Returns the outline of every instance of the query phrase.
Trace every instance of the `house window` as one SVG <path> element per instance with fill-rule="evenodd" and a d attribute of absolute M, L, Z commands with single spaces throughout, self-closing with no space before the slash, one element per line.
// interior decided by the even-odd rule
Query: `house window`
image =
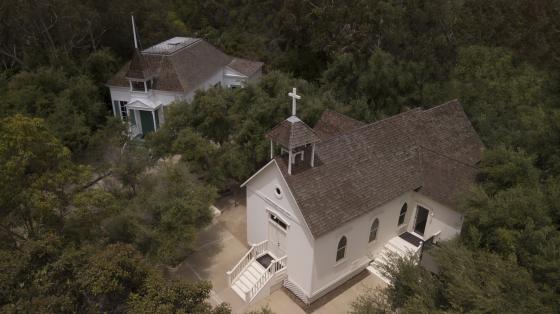
<path fill-rule="evenodd" d="M 270 214 L 270 219 L 283 229 L 286 230 L 287 230 L 287 224 L 280 219 L 275 215 L 274 214 Z"/>
<path fill-rule="evenodd" d="M 145 90 L 145 82 L 143 81 L 131 81 L 132 90 L 135 91 L 139 91 L 144 92 Z"/>
<path fill-rule="evenodd" d="M 405 202 L 400 211 L 398 222 L 398 226 L 402 225 L 404 222 L 406 216 L 407 208 L 407 202 L 406 204 Z"/>
<path fill-rule="evenodd" d="M 376 218 L 372 224 L 370 230 L 369 238 L 369 242 L 371 242 L 375 240 L 376 238 L 379 225 L 379 220 Z"/>
<path fill-rule="evenodd" d="M 120 112 L 120 115 L 123 121 L 126 121 L 128 116 L 128 114 L 126 106 L 128 102 L 126 101 L 114 101 L 114 106 L 115 108 L 119 108 Z"/>
<path fill-rule="evenodd" d="M 339 241 L 338 243 L 336 257 L 336 261 L 338 261 L 344 258 L 345 256 L 345 252 L 347 244 L 347 240 L 346 236 L 343 236 Z"/>

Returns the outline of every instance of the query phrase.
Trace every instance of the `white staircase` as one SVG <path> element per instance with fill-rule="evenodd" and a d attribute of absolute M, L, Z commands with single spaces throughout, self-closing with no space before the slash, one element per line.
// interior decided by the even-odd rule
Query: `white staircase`
<path fill-rule="evenodd" d="M 404 257 L 413 255 L 418 257 L 422 247 L 422 243 L 417 247 L 401 238 L 398 236 L 389 240 L 382 250 L 375 258 L 366 269 L 377 276 L 386 283 L 389 284 L 390 280 L 384 275 L 382 270 L 384 266 L 388 264 L 392 256 L 397 256 Z"/>
<path fill-rule="evenodd" d="M 287 260 L 286 256 L 278 259 L 272 260 L 266 269 L 257 261 L 257 258 L 266 254 L 272 255 L 268 250 L 268 241 L 264 241 L 260 243 L 252 246 L 250 250 L 244 255 L 234 268 L 226 273 L 231 288 L 247 303 L 251 302 L 257 295 L 273 278 L 277 278 L 286 274 Z"/>
<path fill-rule="evenodd" d="M 232 288 L 238 295 L 244 299 L 246 294 L 257 284 L 257 282 L 263 275 L 266 270 L 262 265 L 255 260 L 245 268 L 245 269 L 240 275 L 232 284 Z"/>

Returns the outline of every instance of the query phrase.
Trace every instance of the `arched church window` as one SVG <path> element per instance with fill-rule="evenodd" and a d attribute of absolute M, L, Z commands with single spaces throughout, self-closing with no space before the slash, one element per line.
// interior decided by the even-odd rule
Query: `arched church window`
<path fill-rule="evenodd" d="M 404 222 L 406 216 L 407 210 L 407 202 L 406 204 L 405 202 L 400 211 L 398 222 L 398 226 L 402 225 Z"/>
<path fill-rule="evenodd" d="M 379 220 L 376 218 L 372 224 L 370 230 L 369 238 L 369 242 L 371 242 L 375 240 L 377 236 L 377 233 L 379 225 Z"/>
<path fill-rule="evenodd" d="M 347 240 L 346 236 L 344 236 L 339 240 L 338 244 L 336 257 L 336 261 L 338 261 L 344 258 L 345 256 L 345 252 L 347 244 Z"/>

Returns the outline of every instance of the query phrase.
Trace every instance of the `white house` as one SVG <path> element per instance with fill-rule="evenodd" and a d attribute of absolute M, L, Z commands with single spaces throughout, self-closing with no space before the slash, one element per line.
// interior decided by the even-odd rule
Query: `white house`
<path fill-rule="evenodd" d="M 467 190 L 474 181 L 483 146 L 458 101 L 452 101 L 427 110 L 417 108 L 371 124 L 365 124 L 332 111 L 326 111 L 313 129 L 296 117 L 294 104 L 293 114 L 266 134 L 271 143 L 271 160 L 243 184 L 247 194 L 247 239 L 251 248 L 235 267 L 227 273 L 232 288 L 247 302 L 266 295 L 283 285 L 308 305 L 366 268 L 386 280 L 377 268 L 383 263 L 388 252 L 418 254 L 424 241 L 447 240 L 460 234 L 463 216 L 452 208 L 458 197 Z"/>
<path fill-rule="evenodd" d="M 143 50 L 136 49 L 132 60 L 127 63 L 106 83 L 110 90 L 114 116 L 130 123 L 132 137 L 157 130 L 165 120 L 163 107 L 177 100 L 191 101 L 196 91 L 206 89 L 213 86 L 221 86 L 229 88 L 241 87 L 250 82 L 256 81 L 261 77 L 263 63 L 229 56 L 224 53 L 203 39 L 197 38 L 175 37 Z"/>

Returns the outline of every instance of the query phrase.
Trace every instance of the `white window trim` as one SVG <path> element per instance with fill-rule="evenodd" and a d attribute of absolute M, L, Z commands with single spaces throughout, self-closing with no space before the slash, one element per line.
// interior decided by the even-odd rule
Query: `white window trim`
<path fill-rule="evenodd" d="M 276 211 L 268 207 L 266 207 L 267 217 L 267 221 L 270 222 L 274 225 L 279 229 L 286 233 L 287 233 L 291 226 L 287 219 L 282 215 Z M 285 223 L 287 227 L 284 229 L 280 226 L 273 220 L 272 220 L 270 216 L 271 214 L 276 216 L 277 217 Z"/>
<path fill-rule="evenodd" d="M 401 227 L 406 224 L 406 217 L 408 214 L 410 209 L 407 201 L 406 201 L 400 206 L 399 213 L 397 221 L 397 227 Z M 406 210 L 404 216 L 403 221 L 404 222 L 400 223 L 399 222 L 401 215 L 402 207 L 403 209 L 404 205 L 406 205 Z"/>
<path fill-rule="evenodd" d="M 381 224 L 380 221 L 379 217 L 375 216 L 370 222 L 369 226 L 368 239 L 368 244 L 374 244 L 378 241 L 378 237 Z M 378 223 L 376 232 L 376 236 L 374 240 L 370 241 L 369 241 L 371 233 L 372 226 L 376 219 L 378 220 Z"/>
<path fill-rule="evenodd" d="M 336 267 L 344 263 L 348 260 L 348 251 L 349 241 L 349 237 L 347 234 L 343 234 L 338 237 L 337 238 L 337 239 L 335 247 L 335 253 L 334 255 L 335 259 L 335 263 L 332 267 Z M 344 257 L 337 261 L 336 259 L 338 251 L 338 245 L 340 241 L 344 236 L 346 239 L 346 241 Z"/>

